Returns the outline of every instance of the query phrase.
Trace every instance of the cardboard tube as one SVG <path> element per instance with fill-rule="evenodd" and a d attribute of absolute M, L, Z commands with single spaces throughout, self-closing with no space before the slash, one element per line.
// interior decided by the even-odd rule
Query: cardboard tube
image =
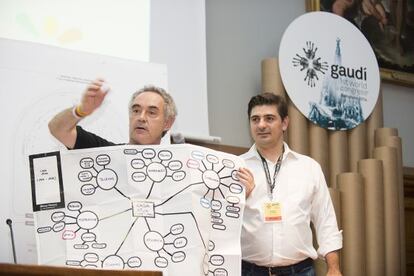
<path fill-rule="evenodd" d="M 402 275 L 406 275 L 406 245 L 405 236 L 406 238 L 405 229 L 405 211 L 404 192 L 403 169 L 402 145 L 402 141 L 400 137 L 396 136 L 389 136 L 384 139 L 385 144 L 396 149 L 397 153 L 397 158 L 398 188 L 399 209 L 400 217 L 399 215 L 400 227 L 400 241 L 401 261 Z"/>
<path fill-rule="evenodd" d="M 338 228 L 341 229 L 341 197 L 340 199 L 341 194 L 339 189 L 333 188 L 328 188 L 330 193 L 331 198 L 335 211 L 335 213 L 338 225 Z"/>
<path fill-rule="evenodd" d="M 393 147 L 378 147 L 374 149 L 374 157 L 383 162 L 383 173 L 384 195 L 384 217 L 385 225 L 384 223 L 385 231 L 385 267 L 386 271 L 385 275 L 401 275 L 401 269 L 400 232 L 400 221 L 399 203 L 398 172 L 397 150 Z"/>
<path fill-rule="evenodd" d="M 387 146 L 386 139 L 391 136 L 398 136 L 398 130 L 395 128 L 378 128 L 374 131 L 375 147 L 378 147 Z"/>
<path fill-rule="evenodd" d="M 385 276 L 385 243 L 384 239 L 385 235 L 384 228 L 384 208 L 383 201 L 384 197 L 383 174 L 383 170 L 382 161 L 375 159 L 363 159 L 358 162 L 358 172 L 363 176 L 365 185 L 364 186 L 365 218 L 366 256 L 366 276 Z"/>
<path fill-rule="evenodd" d="M 329 182 L 330 187 L 336 188 L 337 175 L 344 172 L 348 171 L 349 164 L 348 157 L 348 150 L 347 133 L 344 131 L 329 131 L 329 150 L 330 172 L 330 184 Z"/>
<path fill-rule="evenodd" d="M 262 79 L 262 92 L 270 92 L 284 97 L 287 99 L 286 91 L 283 85 L 280 73 L 278 59 L 274 58 L 267 58 L 262 60 L 261 64 L 262 74 L 261 73 Z"/>
<path fill-rule="evenodd" d="M 362 123 L 348 132 L 348 138 L 349 164 L 349 168 L 351 172 L 358 172 L 358 166 L 357 164 L 359 160 L 364 159 L 368 157 L 367 151 L 366 134 L 366 124 Z"/>
<path fill-rule="evenodd" d="M 309 122 L 309 148 L 310 156 L 314 159 L 320 164 L 324 174 L 327 182 L 328 182 L 328 186 L 331 186 L 329 175 L 329 165 L 328 134 L 328 130 L 317 125 L 313 123 Z"/>
<path fill-rule="evenodd" d="M 342 266 L 343 275 L 362 276 L 366 276 L 365 267 L 365 226 L 364 199 L 363 177 L 357 173 L 340 173 L 337 178 L 338 185 L 341 192 L 341 220 L 343 232 Z"/>
<path fill-rule="evenodd" d="M 382 93 L 381 89 L 380 89 L 378 97 L 377 102 L 371 114 L 366 121 L 367 127 L 367 152 L 370 158 L 371 157 L 373 156 L 373 151 L 375 147 L 374 136 L 375 129 L 383 127 L 383 102 Z"/>
<path fill-rule="evenodd" d="M 288 134 L 288 144 L 293 150 L 305 155 L 309 155 L 309 151 L 308 126 L 307 118 L 297 109 L 293 102 L 289 101 L 288 110 L 289 121 Z"/>

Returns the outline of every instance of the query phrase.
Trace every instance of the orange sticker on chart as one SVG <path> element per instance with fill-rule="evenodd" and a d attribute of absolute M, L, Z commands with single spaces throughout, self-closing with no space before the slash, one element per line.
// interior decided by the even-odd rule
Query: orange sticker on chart
<path fill-rule="evenodd" d="M 267 222 L 278 222 L 282 220 L 281 211 L 281 204 L 277 202 L 267 202 L 263 204 L 264 221 Z"/>

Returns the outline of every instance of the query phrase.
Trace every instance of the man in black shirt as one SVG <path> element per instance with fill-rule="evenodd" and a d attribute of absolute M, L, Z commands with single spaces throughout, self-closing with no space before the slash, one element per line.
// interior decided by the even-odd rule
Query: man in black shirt
<path fill-rule="evenodd" d="M 153 86 L 147 86 L 132 95 L 129 105 L 129 144 L 145 145 L 160 144 L 161 139 L 164 135 L 171 127 L 175 120 L 177 113 L 175 104 L 173 99 L 164 89 Z M 108 92 L 108 88 L 103 79 L 95 79 L 87 88 L 82 96 L 81 101 L 77 106 L 63 110 L 55 116 L 49 123 L 49 129 L 52 135 L 70 149 L 76 149 L 96 147 L 111 146 L 115 144 L 85 130 L 76 124 L 84 118 L 91 114 L 101 106 Z"/>
<path fill-rule="evenodd" d="M 177 114 L 176 106 L 171 96 L 163 89 L 153 86 L 147 86 L 132 95 L 129 105 L 129 144 L 142 145 L 155 145 L 160 144 L 161 139 L 164 135 L 171 127 Z M 88 86 L 81 99 L 81 102 L 76 106 L 64 110 L 57 114 L 49 123 L 49 129 L 52 135 L 65 145 L 68 149 L 78 149 L 96 147 L 102 147 L 115 145 L 116 144 L 85 130 L 81 127 L 77 125 L 80 120 L 94 112 L 102 103 L 108 91 L 103 79 L 96 79 Z M 240 168 L 237 175 L 241 182 L 246 188 L 246 196 L 248 196 L 254 187 L 254 181 L 253 176 L 250 171 L 244 168 Z"/>

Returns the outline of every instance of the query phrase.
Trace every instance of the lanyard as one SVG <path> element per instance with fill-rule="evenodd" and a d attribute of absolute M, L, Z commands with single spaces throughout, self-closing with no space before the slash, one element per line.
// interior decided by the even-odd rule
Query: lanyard
<path fill-rule="evenodd" d="M 276 183 L 276 178 L 280 170 L 282 162 L 284 151 L 284 145 L 282 149 L 282 153 L 279 157 L 276 164 L 273 177 L 273 182 L 270 175 L 270 173 L 269 168 L 266 160 L 258 151 L 258 153 L 261 158 L 263 167 L 270 190 L 270 198 L 273 199 L 273 191 L 275 187 Z"/>

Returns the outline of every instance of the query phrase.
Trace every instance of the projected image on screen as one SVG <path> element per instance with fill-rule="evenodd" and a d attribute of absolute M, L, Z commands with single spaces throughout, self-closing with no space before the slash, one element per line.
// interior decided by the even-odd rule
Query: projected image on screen
<path fill-rule="evenodd" d="M 78 50 L 141 61 L 149 62 L 149 38 L 150 0 L 123 0 L 121 6 L 118 1 L 101 1 L 97 0 L 81 1 L 62 0 L 58 1 L 44 0 L 33 1 L 29 0 L 2 0 L 0 12 L 0 37 L 39 43 L 62 47 L 67 49 Z"/>

